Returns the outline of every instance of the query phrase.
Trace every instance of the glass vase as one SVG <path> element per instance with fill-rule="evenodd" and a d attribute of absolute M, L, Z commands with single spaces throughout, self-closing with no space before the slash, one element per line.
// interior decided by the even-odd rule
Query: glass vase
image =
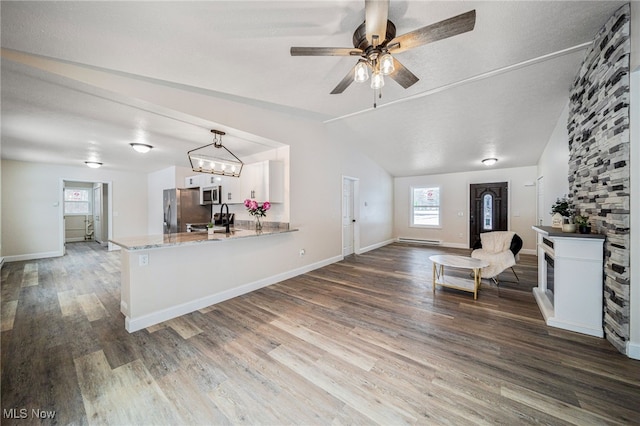
<path fill-rule="evenodd" d="M 255 230 L 257 231 L 261 231 L 262 229 L 262 224 L 261 217 L 259 216 L 255 216 Z"/>

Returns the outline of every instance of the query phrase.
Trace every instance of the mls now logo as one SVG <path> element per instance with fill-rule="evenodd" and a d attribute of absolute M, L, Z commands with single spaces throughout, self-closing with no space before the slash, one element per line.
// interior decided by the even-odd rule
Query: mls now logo
<path fill-rule="evenodd" d="M 28 418 L 49 419 L 53 419 L 57 413 L 54 411 L 50 411 L 38 409 L 31 409 L 31 411 L 25 408 L 17 409 L 19 408 L 13 408 L 9 409 L 3 409 L 3 418 L 8 419 L 24 419 Z"/>

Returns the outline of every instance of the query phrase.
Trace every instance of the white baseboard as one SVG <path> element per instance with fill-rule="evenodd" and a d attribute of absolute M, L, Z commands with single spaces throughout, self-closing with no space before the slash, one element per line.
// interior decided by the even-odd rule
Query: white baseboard
<path fill-rule="evenodd" d="M 336 256 L 324 260 L 262 279 L 231 289 L 207 296 L 175 306 L 148 314 L 135 318 L 131 318 L 125 315 L 125 327 L 127 331 L 131 333 L 145 328 L 204 308 L 262 288 L 334 263 L 343 260 L 343 256 Z M 125 311 L 127 307 L 121 304 L 121 311 Z"/>
<path fill-rule="evenodd" d="M 467 244 L 463 243 L 451 243 L 443 242 L 440 246 L 440 247 L 453 248 L 464 249 L 468 249 L 470 250 Z"/>
<path fill-rule="evenodd" d="M 32 253 L 28 254 L 9 256 L 5 256 L 4 259 L 8 262 L 13 262 L 39 259 L 55 257 L 60 257 L 64 255 L 61 251 L 52 251 L 50 252 Z"/>
<path fill-rule="evenodd" d="M 362 248 L 360 248 L 356 254 L 362 254 L 367 252 L 373 250 L 377 249 L 397 241 L 396 239 L 391 239 Z"/>
<path fill-rule="evenodd" d="M 640 343 L 630 342 L 628 340 L 627 345 L 626 352 L 628 357 L 633 359 L 640 360 Z"/>

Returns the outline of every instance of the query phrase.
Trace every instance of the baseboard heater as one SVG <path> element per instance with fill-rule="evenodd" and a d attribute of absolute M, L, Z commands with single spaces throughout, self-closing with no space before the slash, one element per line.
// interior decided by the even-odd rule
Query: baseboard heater
<path fill-rule="evenodd" d="M 408 238 L 400 237 L 399 239 L 398 237 L 398 242 L 409 243 L 414 244 L 435 245 L 441 245 L 442 241 L 440 240 L 428 239 L 424 239 Z"/>

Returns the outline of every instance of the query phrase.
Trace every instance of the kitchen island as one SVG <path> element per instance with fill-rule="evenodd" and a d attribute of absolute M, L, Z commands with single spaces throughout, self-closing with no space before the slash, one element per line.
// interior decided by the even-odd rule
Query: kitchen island
<path fill-rule="evenodd" d="M 274 265 L 280 262 L 291 262 L 297 255 L 287 256 L 276 249 L 298 229 L 291 229 L 287 227 L 266 227 L 259 231 L 247 228 L 232 228 L 231 233 L 219 232 L 212 234 L 198 232 L 116 238 L 110 242 L 121 247 L 121 311 L 125 316 L 125 327 L 130 333 L 200 309 L 277 282 L 289 277 L 279 275 Z"/>

